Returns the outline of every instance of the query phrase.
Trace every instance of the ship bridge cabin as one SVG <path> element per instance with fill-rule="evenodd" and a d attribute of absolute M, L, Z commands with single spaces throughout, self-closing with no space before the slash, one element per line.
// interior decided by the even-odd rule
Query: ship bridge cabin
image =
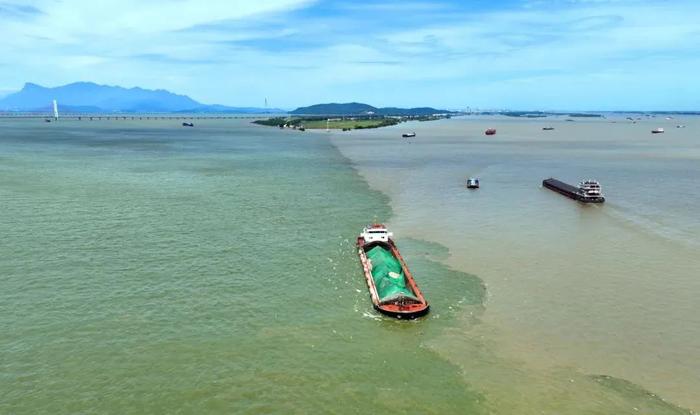
<path fill-rule="evenodd" d="M 579 191 L 582 197 L 589 199 L 598 199 L 603 197 L 601 191 L 601 187 L 598 181 L 592 180 L 586 180 L 579 183 Z"/>
<path fill-rule="evenodd" d="M 388 243 L 390 238 L 393 236 L 393 233 L 388 231 L 386 228 L 380 225 L 375 225 L 364 228 L 360 236 L 364 239 L 365 243 L 379 242 L 383 242 Z"/>

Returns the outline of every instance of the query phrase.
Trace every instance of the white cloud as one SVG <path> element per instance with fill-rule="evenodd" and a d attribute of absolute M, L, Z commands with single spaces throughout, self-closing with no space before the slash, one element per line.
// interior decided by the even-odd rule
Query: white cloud
<path fill-rule="evenodd" d="M 604 102 L 637 102 L 631 86 L 666 79 L 698 89 L 690 63 L 698 58 L 699 31 L 694 17 L 700 15 L 700 4 L 689 2 L 667 3 L 627 1 L 583 2 L 549 2 L 545 5 L 476 11 L 451 9 L 443 4 L 431 9 L 425 2 L 411 2 L 413 8 L 402 15 L 388 3 L 374 4 L 367 11 L 360 2 L 317 14 L 306 11 L 301 18 L 293 13 L 309 5 L 301 0 L 212 2 L 204 6 L 189 0 L 174 2 L 159 1 L 142 6 L 133 0 L 103 2 L 98 6 L 71 0 L 60 2 L 41 0 L 30 5 L 43 12 L 29 17 L 0 19 L 0 46 L 5 52 L 0 58 L 0 89 L 16 88 L 27 80 L 52 85 L 80 80 L 168 89 L 208 102 L 242 105 L 259 103 L 266 96 L 283 107 L 323 100 L 363 99 L 378 105 L 407 104 L 481 105 L 478 100 L 502 99 L 502 106 L 518 105 L 539 88 L 540 96 L 555 97 L 560 90 L 577 96 L 577 103 L 597 99 L 588 92 L 603 84 L 617 94 Z M 581 91 L 572 90 L 570 85 L 580 85 Z"/>
<path fill-rule="evenodd" d="M 14 69 L 14 75 L 1 77 L 9 84 L 0 84 L 0 88 L 20 84 L 32 77 L 39 82 L 65 70 L 63 78 L 99 80 L 104 79 L 106 65 L 128 71 L 141 70 L 139 62 L 124 62 L 135 55 L 159 55 L 167 57 L 207 60 L 221 52 L 212 38 L 195 34 L 177 34 L 178 30 L 219 21 L 253 19 L 272 13 L 281 13 L 310 4 L 309 0 L 222 1 L 215 0 L 204 3 L 192 0 L 166 1 L 107 0 L 94 2 L 73 0 L 56 1 L 50 0 L 34 0 L 22 5 L 37 12 L 19 17 L 15 14 L 0 13 L 0 45 L 4 52 L 0 62 Z M 261 35 L 252 31 L 248 34 L 240 33 L 230 37 L 237 39 Z M 117 83 L 130 75 L 123 74 L 113 78 Z M 7 66 L 2 73 L 7 74 Z"/>
<path fill-rule="evenodd" d="M 78 37 L 84 35 L 113 36 L 129 36 L 135 34 L 148 34 L 181 29 L 191 26 L 221 20 L 250 18 L 257 15 L 288 10 L 309 4 L 310 0 L 279 0 L 251 1 L 237 0 L 233 1 L 211 0 L 205 3 L 194 0 L 167 1 L 163 0 L 148 1 L 122 0 L 83 1 L 77 0 L 52 1 L 48 0 L 34 0 L 30 5 L 43 13 L 37 16 L 36 24 L 28 25 L 27 29 L 33 33 L 49 37 Z"/>

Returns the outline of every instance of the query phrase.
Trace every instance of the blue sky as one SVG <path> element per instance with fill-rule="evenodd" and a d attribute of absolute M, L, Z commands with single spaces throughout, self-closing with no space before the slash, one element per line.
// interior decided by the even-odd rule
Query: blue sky
<path fill-rule="evenodd" d="M 91 81 L 103 84 L 165 89 L 188 95 L 202 102 L 241 106 L 262 106 L 266 97 L 272 106 L 288 108 L 322 102 L 360 101 L 380 106 L 417 106 L 530 109 L 615 110 L 625 109 L 700 110 L 700 0 L 560 0 L 368 1 L 308 0 L 206 1 L 185 0 L 165 1 L 108 0 L 98 1 L 56 0 L 0 1 L 0 95 L 19 89 L 26 81 L 54 87 L 76 81 Z"/>

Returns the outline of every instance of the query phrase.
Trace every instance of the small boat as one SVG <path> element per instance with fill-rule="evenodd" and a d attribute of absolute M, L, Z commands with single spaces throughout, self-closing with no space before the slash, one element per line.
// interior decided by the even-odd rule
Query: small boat
<path fill-rule="evenodd" d="M 302 132 L 306 130 L 305 126 L 301 125 L 303 126 L 301 126 L 298 128 L 300 132 L 301 130 Z"/>
<path fill-rule="evenodd" d="M 403 133 L 402 136 L 404 138 L 408 138 L 415 137 L 416 135 L 415 131 L 410 133 Z"/>
<path fill-rule="evenodd" d="M 374 308 L 383 314 L 401 319 L 412 319 L 426 314 L 429 310 L 429 306 L 418 287 L 404 260 L 392 239 L 393 235 L 384 225 L 375 224 L 364 228 L 357 240 L 358 252 Z"/>
<path fill-rule="evenodd" d="M 555 130 L 554 129 L 554 127 L 543 127 L 542 130 L 547 131 Z"/>
<path fill-rule="evenodd" d="M 656 128 L 652 130 L 651 133 L 654 134 L 665 133 L 664 128 Z"/>
<path fill-rule="evenodd" d="M 484 134 L 489 135 L 496 135 L 496 129 L 494 128 L 487 128 L 485 132 L 484 130 Z"/>
<path fill-rule="evenodd" d="M 48 123 L 52 122 L 52 120 L 47 118 L 48 119 L 43 120 L 47 123 Z"/>
<path fill-rule="evenodd" d="M 187 127 L 194 127 L 194 124 L 191 122 L 184 122 L 183 121 L 182 126 Z"/>
<path fill-rule="evenodd" d="M 684 125 L 676 125 L 676 128 L 686 128 L 686 126 Z"/>
<path fill-rule="evenodd" d="M 471 177 L 467 179 L 466 186 L 469 189 L 476 189 L 480 187 L 479 179 Z"/>

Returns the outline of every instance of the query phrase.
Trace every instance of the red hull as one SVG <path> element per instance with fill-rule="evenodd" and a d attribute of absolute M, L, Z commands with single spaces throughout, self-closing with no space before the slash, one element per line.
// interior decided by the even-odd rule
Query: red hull
<path fill-rule="evenodd" d="M 390 238 L 388 243 L 378 242 L 374 242 L 370 244 L 366 244 L 364 238 L 360 237 L 357 240 L 358 251 L 373 305 L 375 309 L 387 315 L 398 318 L 412 319 L 426 314 L 429 310 L 429 305 L 417 285 L 404 260 L 393 241 Z M 405 304 L 397 303 L 382 304 L 379 300 L 379 298 L 364 249 L 379 244 L 381 244 L 390 248 L 393 255 L 399 260 L 405 276 L 407 284 L 413 292 L 420 303 Z"/>

